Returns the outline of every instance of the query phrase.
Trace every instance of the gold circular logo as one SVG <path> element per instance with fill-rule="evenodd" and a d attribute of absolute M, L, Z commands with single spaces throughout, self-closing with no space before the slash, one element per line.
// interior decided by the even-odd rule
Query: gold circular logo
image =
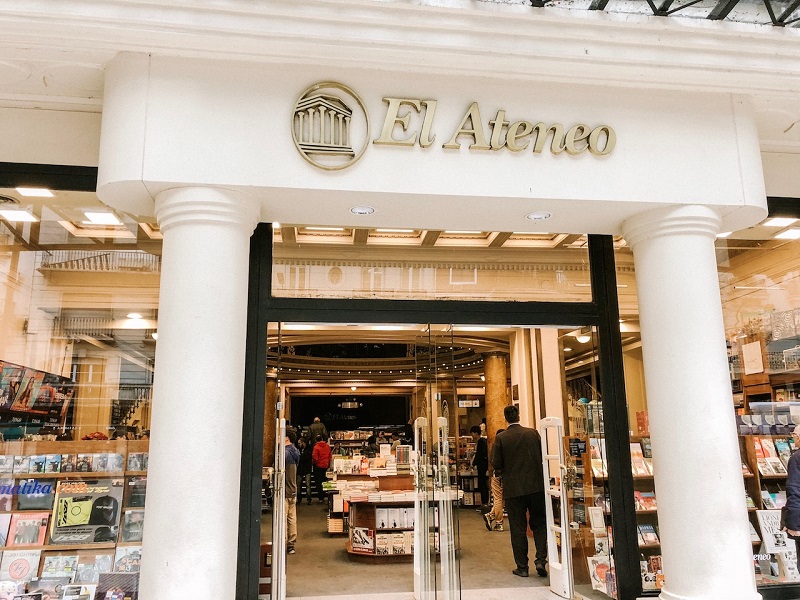
<path fill-rule="evenodd" d="M 323 170 L 340 170 L 350 166 L 360 159 L 368 145 L 369 131 L 369 117 L 364 104 L 360 97 L 351 89 L 343 84 L 332 82 L 316 83 L 306 90 L 296 102 L 292 116 L 292 135 L 296 148 L 308 162 Z"/>

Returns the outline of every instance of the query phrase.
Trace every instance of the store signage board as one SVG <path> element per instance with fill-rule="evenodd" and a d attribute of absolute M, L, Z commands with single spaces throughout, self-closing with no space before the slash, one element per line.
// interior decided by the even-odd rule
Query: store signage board
<path fill-rule="evenodd" d="M 384 110 L 380 135 L 371 141 L 374 146 L 418 147 L 426 149 L 436 146 L 437 129 L 451 137 L 439 147 L 448 150 L 460 150 L 463 144 L 471 151 L 508 151 L 515 153 L 527 151 L 536 156 L 545 152 L 577 156 L 587 152 L 599 157 L 611 154 L 616 146 L 617 134 L 611 126 L 602 124 L 593 126 L 581 123 L 569 125 L 532 120 L 512 120 L 505 109 L 498 109 L 491 118 L 484 118 L 479 103 L 473 100 L 458 123 L 441 124 L 435 119 L 439 100 L 417 98 L 383 97 Z M 295 104 L 292 116 L 291 131 L 296 148 L 309 163 L 323 170 L 340 170 L 355 164 L 364 153 L 368 145 L 370 119 L 366 104 L 352 88 L 337 82 L 320 82 L 305 90 Z"/>

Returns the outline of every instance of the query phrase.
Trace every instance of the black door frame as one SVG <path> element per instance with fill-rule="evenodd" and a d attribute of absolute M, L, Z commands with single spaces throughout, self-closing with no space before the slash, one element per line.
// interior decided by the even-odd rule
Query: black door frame
<path fill-rule="evenodd" d="M 386 300 L 275 298 L 271 296 L 272 264 L 272 224 L 261 222 L 251 238 L 247 349 L 243 425 L 239 548 L 236 600 L 253 600 L 258 597 L 261 511 L 261 462 L 264 428 L 263 420 L 266 376 L 267 326 L 269 321 L 390 323 L 451 323 L 485 325 L 509 324 L 596 326 L 600 337 L 599 354 L 607 454 L 609 465 L 609 494 L 613 509 L 611 518 L 614 535 L 618 596 L 620 600 L 633 600 L 642 594 L 630 456 L 627 405 L 625 394 L 613 241 L 611 236 L 592 235 L 588 236 L 592 302 L 521 302 L 426 300 Z"/>

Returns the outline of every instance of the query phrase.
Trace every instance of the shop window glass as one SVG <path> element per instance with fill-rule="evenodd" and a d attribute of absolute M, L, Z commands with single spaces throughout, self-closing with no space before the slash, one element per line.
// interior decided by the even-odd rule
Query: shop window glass
<path fill-rule="evenodd" d="M 412 299 L 416 300 L 445 299 L 454 300 L 591 302 L 587 236 L 564 234 L 537 234 L 498 232 L 437 231 L 393 229 L 357 229 L 283 225 L 274 229 L 272 295 L 278 297 Z"/>
<path fill-rule="evenodd" d="M 0 367 L 0 580 L 14 582 L 19 593 L 44 591 L 59 583 L 69 583 L 72 593 L 103 596 L 113 586 L 135 593 L 141 554 L 148 458 L 148 441 L 156 337 L 161 242 L 157 227 L 108 210 L 93 194 L 57 191 L 49 198 L 25 198 L 12 189 L 0 191 Z"/>
<path fill-rule="evenodd" d="M 786 504 L 788 459 L 796 449 L 791 433 L 800 420 L 800 248 L 798 218 L 772 216 L 750 229 L 720 236 L 716 243 L 720 285 L 733 394 L 733 407 L 736 411 L 743 471 L 750 519 L 755 573 L 760 586 L 771 586 L 800 582 L 794 542 L 779 531 L 780 509 Z"/>

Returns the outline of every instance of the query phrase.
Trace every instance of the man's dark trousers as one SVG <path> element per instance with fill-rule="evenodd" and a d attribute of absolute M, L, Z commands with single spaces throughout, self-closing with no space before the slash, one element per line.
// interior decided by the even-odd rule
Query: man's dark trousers
<path fill-rule="evenodd" d="M 512 550 L 517 568 L 528 569 L 528 551 L 527 528 L 529 523 L 532 531 L 536 550 L 535 563 L 545 565 L 547 558 L 547 537 L 545 495 L 543 491 L 527 495 L 505 498 L 505 508 L 508 515 L 508 523 L 510 527 Z"/>

